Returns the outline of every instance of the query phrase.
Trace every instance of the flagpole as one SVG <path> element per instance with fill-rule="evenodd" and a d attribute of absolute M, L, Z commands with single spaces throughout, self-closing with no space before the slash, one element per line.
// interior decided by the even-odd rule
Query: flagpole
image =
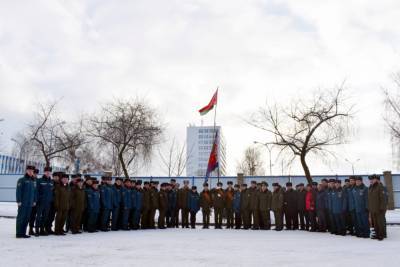
<path fill-rule="evenodd" d="M 219 143 L 217 146 L 217 158 L 218 162 L 217 175 L 217 182 L 221 181 L 220 180 L 220 170 L 219 163 L 220 165 L 219 158 Z M 216 120 L 217 112 L 218 102 L 215 106 L 214 117 L 214 133 L 216 133 Z M 218 134 L 215 134 L 215 139 L 220 137 L 219 136 L 219 132 Z M 218 91 L 219 87 L 217 87 L 217 93 L 218 95 Z M 218 139 L 218 143 L 220 140 Z"/>

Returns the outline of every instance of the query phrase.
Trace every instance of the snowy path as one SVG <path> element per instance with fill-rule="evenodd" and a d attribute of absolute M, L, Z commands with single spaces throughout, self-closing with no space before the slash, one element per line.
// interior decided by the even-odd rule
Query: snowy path
<path fill-rule="evenodd" d="M 390 227 L 388 233 L 390 238 L 381 242 L 373 240 L 350 237 L 333 236 L 329 234 L 285 231 L 281 232 L 267 231 L 180 229 L 132 231 L 128 232 L 115 232 L 75 235 L 69 235 L 62 237 L 55 236 L 32 238 L 26 240 L 14 238 L 15 220 L 2 218 L 0 222 L 0 266 L 111 266 L 252 266 L 352 266 L 399 266 L 400 258 L 399 250 L 400 246 L 400 227 Z"/>

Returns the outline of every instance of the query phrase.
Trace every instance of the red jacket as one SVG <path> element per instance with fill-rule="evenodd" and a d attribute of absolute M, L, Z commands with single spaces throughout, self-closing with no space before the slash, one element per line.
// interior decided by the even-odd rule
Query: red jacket
<path fill-rule="evenodd" d="M 308 191 L 306 194 L 306 211 L 314 211 L 315 209 L 315 202 L 314 195 L 312 191 Z"/>

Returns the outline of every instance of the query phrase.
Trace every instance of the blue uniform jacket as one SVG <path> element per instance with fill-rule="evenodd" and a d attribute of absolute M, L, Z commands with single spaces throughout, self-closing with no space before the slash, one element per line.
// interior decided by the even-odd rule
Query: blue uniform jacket
<path fill-rule="evenodd" d="M 52 201 L 53 201 L 53 195 L 54 183 L 51 178 L 52 177 L 47 177 L 43 176 L 43 177 L 37 180 L 37 205 L 40 206 L 50 206 Z"/>
<path fill-rule="evenodd" d="M 112 193 L 113 199 L 113 208 L 119 208 L 121 206 L 122 200 L 122 187 L 117 187 L 115 184 L 112 188 L 113 194 Z"/>
<path fill-rule="evenodd" d="M 103 185 L 100 190 L 100 192 L 102 208 L 109 210 L 111 210 L 113 207 L 113 190 L 111 186 L 109 185 Z"/>
<path fill-rule="evenodd" d="M 316 210 L 322 211 L 326 209 L 327 207 L 328 199 L 327 201 L 328 195 L 328 194 L 326 190 L 321 190 L 323 191 L 318 191 L 317 194 L 316 201 L 315 206 L 316 204 Z"/>
<path fill-rule="evenodd" d="M 348 186 L 350 187 L 346 187 L 344 191 L 346 199 L 346 210 L 349 211 L 354 211 L 355 209 L 354 197 L 352 192 L 353 192 L 354 187 Z"/>
<path fill-rule="evenodd" d="M 234 212 L 236 213 L 240 213 L 241 205 L 241 192 L 239 191 L 235 191 L 233 197 L 233 204 L 232 202 Z"/>
<path fill-rule="evenodd" d="M 21 178 L 17 181 L 16 198 L 17 203 L 21 203 L 22 208 L 23 207 L 32 207 L 34 202 L 35 204 L 37 201 L 37 183 L 30 177 L 26 175 L 25 176 Z"/>
<path fill-rule="evenodd" d="M 99 213 L 100 209 L 100 192 L 97 190 L 92 189 L 94 188 L 89 188 L 86 190 L 87 198 L 87 208 L 88 212 L 90 212 Z"/>
<path fill-rule="evenodd" d="M 355 204 L 355 210 L 357 213 L 366 212 L 367 212 L 368 208 L 368 188 L 364 185 L 360 185 L 362 186 L 357 186 L 353 189 L 352 193 Z"/>
<path fill-rule="evenodd" d="M 188 207 L 191 213 L 192 212 L 198 212 L 200 209 L 200 197 L 198 192 L 190 192 L 188 196 Z"/>
<path fill-rule="evenodd" d="M 332 196 L 332 212 L 335 214 L 340 214 L 346 211 L 346 197 L 341 187 L 340 189 L 338 189 L 334 190 L 334 192 Z"/>
<path fill-rule="evenodd" d="M 132 209 L 132 201 L 131 197 L 132 193 L 132 190 L 124 187 L 122 189 L 122 205 L 124 209 Z"/>
<path fill-rule="evenodd" d="M 133 194 L 135 198 L 135 209 L 138 210 L 142 210 L 143 204 L 143 192 L 140 190 L 134 189 L 133 192 Z"/>

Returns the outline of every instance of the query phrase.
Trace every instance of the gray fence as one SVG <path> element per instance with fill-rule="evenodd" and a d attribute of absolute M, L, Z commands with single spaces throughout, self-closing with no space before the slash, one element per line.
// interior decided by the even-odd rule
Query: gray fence
<path fill-rule="evenodd" d="M 17 180 L 21 177 L 21 174 L 0 174 L 0 202 L 11 202 L 15 201 L 16 195 L 15 193 Z M 306 178 L 303 176 L 273 176 L 275 177 L 265 176 L 247 177 L 245 176 L 243 181 L 249 184 L 253 179 L 258 182 L 265 181 L 270 184 L 277 182 L 283 185 L 289 181 L 295 184 L 302 183 L 306 183 Z M 140 179 L 143 181 L 154 181 L 167 182 L 172 178 L 176 179 L 178 183 L 183 184 L 183 180 L 189 180 L 191 185 L 196 185 L 200 191 L 202 190 L 204 181 L 205 181 L 204 177 L 155 177 L 135 177 L 135 179 Z M 400 208 L 400 174 L 392 174 L 394 201 L 395 208 Z M 318 182 L 324 178 L 337 178 L 343 180 L 349 177 L 345 175 L 322 175 L 320 176 L 313 176 L 313 179 Z M 234 183 L 237 181 L 237 177 L 230 176 L 228 177 L 220 177 L 219 180 L 225 185 L 229 181 L 233 181 Z M 208 181 L 210 187 L 214 187 L 219 179 L 211 176 Z M 368 175 L 361 175 L 364 177 L 364 181 L 368 186 Z M 383 174 L 381 181 L 384 183 Z M 93 175 L 91 176 L 100 177 L 97 175 Z"/>

